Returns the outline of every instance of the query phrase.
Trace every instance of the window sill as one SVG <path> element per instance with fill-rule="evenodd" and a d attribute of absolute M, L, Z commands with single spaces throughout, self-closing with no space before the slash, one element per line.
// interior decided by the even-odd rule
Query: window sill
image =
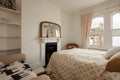
<path fill-rule="evenodd" d="M 108 49 L 102 47 L 104 46 L 94 46 L 90 45 L 88 48 L 88 49 L 92 49 L 97 50 L 107 51 Z"/>

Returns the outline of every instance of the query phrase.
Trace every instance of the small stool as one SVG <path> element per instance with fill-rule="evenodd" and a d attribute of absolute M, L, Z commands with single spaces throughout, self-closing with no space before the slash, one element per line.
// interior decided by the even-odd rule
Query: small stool
<path fill-rule="evenodd" d="M 37 77 L 32 79 L 33 80 L 51 80 L 48 75 L 44 74 L 45 75 L 41 75 Z"/>
<path fill-rule="evenodd" d="M 68 43 L 66 46 L 67 49 L 78 48 L 79 46 L 75 43 Z"/>

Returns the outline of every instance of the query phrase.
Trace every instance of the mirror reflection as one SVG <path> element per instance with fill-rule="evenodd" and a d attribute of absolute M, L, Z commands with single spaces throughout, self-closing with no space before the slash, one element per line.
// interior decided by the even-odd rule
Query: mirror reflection
<path fill-rule="evenodd" d="M 61 36 L 61 28 L 58 24 L 51 22 L 43 21 L 45 22 L 41 22 L 40 27 L 41 31 L 40 29 L 41 34 L 40 32 L 41 36 L 39 37 L 48 38 L 60 38 Z"/>

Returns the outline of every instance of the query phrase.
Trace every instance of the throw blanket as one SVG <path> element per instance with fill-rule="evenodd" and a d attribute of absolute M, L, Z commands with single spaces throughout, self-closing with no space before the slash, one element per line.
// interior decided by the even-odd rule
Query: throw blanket
<path fill-rule="evenodd" d="M 37 76 L 34 72 L 30 67 L 31 66 L 27 65 L 29 64 L 24 61 L 17 61 L 15 62 L 1 66 L 0 69 L 0 80 L 30 80 L 35 77 L 37 77 Z"/>
<path fill-rule="evenodd" d="M 91 50 L 83 49 L 70 49 L 72 50 L 67 50 L 59 51 L 52 54 L 54 55 L 52 55 L 48 65 L 47 67 L 47 71 L 49 75 L 50 73 L 51 78 L 55 80 L 120 80 L 120 73 L 116 72 L 109 72 L 105 71 L 105 67 L 107 62 L 104 57 L 105 53 L 104 51 Z"/>

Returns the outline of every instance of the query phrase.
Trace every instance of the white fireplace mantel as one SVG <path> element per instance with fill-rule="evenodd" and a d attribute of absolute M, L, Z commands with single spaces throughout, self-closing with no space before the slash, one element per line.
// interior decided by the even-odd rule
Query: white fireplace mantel
<path fill-rule="evenodd" d="M 60 41 L 64 38 L 40 38 L 40 43 L 44 43 L 51 42 L 62 42 Z"/>
<path fill-rule="evenodd" d="M 41 62 L 42 66 L 45 66 L 45 51 L 46 43 L 50 43 L 55 42 L 57 43 L 57 51 L 61 50 L 61 40 L 64 38 L 40 38 L 40 45 L 41 53 L 40 51 L 41 58 Z"/>

